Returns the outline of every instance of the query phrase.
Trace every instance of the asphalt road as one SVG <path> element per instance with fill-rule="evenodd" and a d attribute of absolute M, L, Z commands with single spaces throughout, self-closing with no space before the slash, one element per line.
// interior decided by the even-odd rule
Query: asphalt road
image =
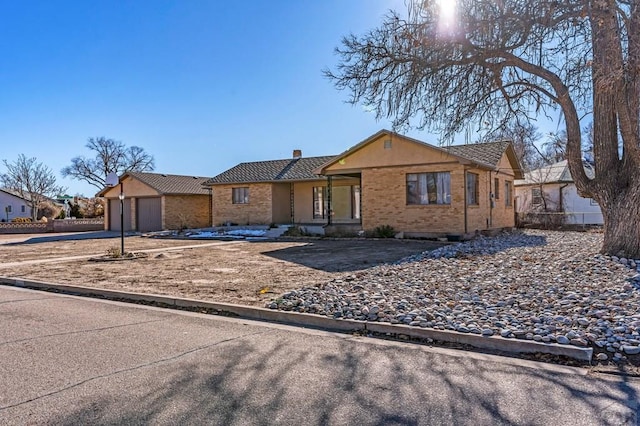
<path fill-rule="evenodd" d="M 587 374 L 584 370 L 483 355 L 261 323 L 129 305 L 5 287 L 0 287 L 0 424 L 199 424 L 232 425 L 487 425 L 491 424 L 568 425 L 637 424 L 640 381 L 623 377 Z"/>

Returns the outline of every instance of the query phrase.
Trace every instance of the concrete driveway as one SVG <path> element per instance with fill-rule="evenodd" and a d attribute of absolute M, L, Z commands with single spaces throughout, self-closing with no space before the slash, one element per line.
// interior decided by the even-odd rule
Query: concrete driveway
<path fill-rule="evenodd" d="M 5 287 L 0 288 L 0 424 L 101 424 L 346 425 L 431 424 L 480 425 L 488 424 L 569 425 L 636 424 L 640 383 L 637 379 L 589 374 L 585 370 L 490 356 L 254 322 L 158 309 Z"/>

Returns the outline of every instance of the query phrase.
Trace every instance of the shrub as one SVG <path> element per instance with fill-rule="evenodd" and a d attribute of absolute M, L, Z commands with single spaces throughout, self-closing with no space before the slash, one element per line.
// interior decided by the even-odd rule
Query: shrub
<path fill-rule="evenodd" d="M 83 204 L 80 208 L 80 214 L 83 215 L 78 217 L 91 218 L 100 217 L 104 216 L 105 204 L 105 200 L 100 198 L 89 198 L 87 199 L 83 199 Z"/>
<path fill-rule="evenodd" d="M 290 226 L 287 231 L 282 234 L 284 236 L 295 237 L 310 236 L 311 234 L 307 232 L 305 228 L 300 226 Z"/>
<path fill-rule="evenodd" d="M 62 210 L 60 206 L 48 201 L 45 201 L 39 205 L 37 215 L 39 218 L 45 217 L 48 219 L 52 219 L 58 216 Z"/>
<path fill-rule="evenodd" d="M 71 205 L 70 212 L 70 216 L 73 217 L 80 219 L 78 218 L 83 218 L 84 216 L 78 203 L 75 203 Z"/>
<path fill-rule="evenodd" d="M 107 250 L 107 256 L 114 258 L 118 258 L 121 257 L 121 252 L 119 247 L 112 247 L 108 249 Z"/>
<path fill-rule="evenodd" d="M 396 232 L 392 226 L 388 225 L 382 225 L 375 228 L 374 229 L 372 233 L 372 236 L 376 238 L 392 238 L 395 236 Z"/>
<path fill-rule="evenodd" d="M 28 217 L 17 217 L 13 219 L 12 218 L 11 222 L 18 223 L 28 223 L 32 222 L 32 219 Z"/>

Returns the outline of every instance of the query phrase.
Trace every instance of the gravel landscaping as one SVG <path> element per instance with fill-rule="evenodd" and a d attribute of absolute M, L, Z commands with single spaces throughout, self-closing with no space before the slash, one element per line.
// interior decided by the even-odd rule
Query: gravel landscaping
<path fill-rule="evenodd" d="M 413 326 L 544 342 L 594 347 L 597 360 L 619 362 L 640 353 L 640 260 L 621 259 L 598 254 L 602 241 L 602 234 L 593 232 L 524 231 L 505 234 L 492 238 L 479 237 L 473 241 L 451 245 L 403 259 L 395 264 L 382 265 L 333 279 L 327 282 L 286 292 L 265 305 L 272 309 L 312 313 L 338 318 L 406 324 Z"/>

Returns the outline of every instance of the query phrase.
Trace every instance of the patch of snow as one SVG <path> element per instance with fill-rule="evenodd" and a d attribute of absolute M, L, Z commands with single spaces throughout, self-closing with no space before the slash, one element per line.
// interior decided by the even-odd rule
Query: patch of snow
<path fill-rule="evenodd" d="M 266 232 L 265 230 L 247 229 L 234 229 L 236 230 L 222 231 L 204 231 L 192 234 L 189 235 L 189 238 L 217 238 L 221 237 L 232 238 L 257 237 L 263 237 Z"/>

